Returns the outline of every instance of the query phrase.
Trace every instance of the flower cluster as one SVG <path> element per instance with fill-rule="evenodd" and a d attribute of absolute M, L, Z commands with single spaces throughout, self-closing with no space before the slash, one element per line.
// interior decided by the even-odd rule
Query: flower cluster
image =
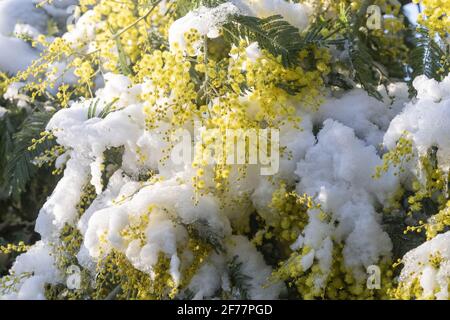
<path fill-rule="evenodd" d="M 439 82 L 421 75 L 413 83 L 417 96 L 411 101 L 406 81 L 388 82 L 382 72 L 393 61 L 400 70 L 389 70 L 394 75 L 406 68 L 408 53 L 401 7 L 397 2 L 376 0 L 369 3 L 380 7 L 385 22 L 380 30 L 370 30 L 365 25 L 367 2 L 343 1 L 232 0 L 228 1 L 110 0 L 79 0 L 75 12 L 80 15 L 64 32 L 38 34 L 28 44 L 38 57 L 23 70 L 0 78 L 0 92 L 14 102 L 26 97 L 26 104 L 42 103 L 51 116 L 42 133 L 29 142 L 28 152 L 35 152 L 48 142 L 51 146 L 32 159 L 38 166 L 55 163 L 54 174 L 62 174 L 57 185 L 39 212 L 35 227 L 42 240 L 29 247 L 23 244 L 0 247 L 2 253 L 20 252 L 8 275 L 0 280 L 0 298 L 85 299 L 271 299 L 283 297 L 307 299 L 370 299 L 431 297 L 436 291 L 434 277 L 439 284 L 438 298 L 446 297 L 447 254 L 434 249 L 448 246 L 449 209 L 448 183 L 450 75 Z M 405 254 L 385 220 L 399 216 L 410 223 L 403 229 L 425 237 L 423 245 Z M 271 175 L 261 174 L 264 163 L 249 160 L 268 151 L 273 158 L 278 153 L 277 170 Z M 368 269 L 378 267 L 380 288 L 367 286 Z M 188 162 L 175 162 L 181 147 L 191 151 Z M 401 258 L 405 266 L 398 278 L 391 262 Z M 234 155 L 241 145 L 244 157 Z M 419 263 L 427 256 L 429 268 Z M 57 5 L 47 0 L 42 7 Z M 237 134 L 228 141 L 231 130 Z"/>
<path fill-rule="evenodd" d="M 450 9 L 450 5 L 448 1 L 442 0 L 425 0 L 419 2 L 423 4 L 424 8 L 423 12 L 419 15 L 419 22 L 422 23 L 434 32 L 439 34 L 444 37 L 447 36 L 450 29 L 450 14 L 449 16 Z M 414 0 L 414 3 L 419 3 L 418 0 Z"/>

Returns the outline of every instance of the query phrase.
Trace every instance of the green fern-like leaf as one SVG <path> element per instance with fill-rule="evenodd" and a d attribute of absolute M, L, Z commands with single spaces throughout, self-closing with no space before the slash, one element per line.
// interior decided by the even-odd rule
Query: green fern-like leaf
<path fill-rule="evenodd" d="M 5 115 L 0 121 L 0 134 L 1 132 L 0 139 L 0 185 L 5 183 L 6 170 L 8 161 L 7 157 L 10 152 L 12 148 L 12 136 L 14 132 L 14 127 L 11 122 L 8 115 Z M 0 199 L 7 196 L 3 194 L 0 194 Z"/>
<path fill-rule="evenodd" d="M 278 15 L 271 16 L 263 19 L 255 17 L 239 15 L 235 15 L 230 18 L 230 22 L 223 26 L 226 38 L 231 42 L 237 44 L 242 40 L 249 42 L 257 42 L 261 48 L 266 50 L 276 57 L 281 57 L 282 63 L 285 67 L 290 67 L 299 64 L 299 52 L 312 45 L 321 46 L 328 46 L 342 42 L 344 40 L 337 40 L 332 38 L 335 33 L 334 31 L 328 33 L 328 35 L 324 35 L 322 31 L 326 28 L 337 29 L 338 25 L 333 28 L 331 21 L 320 21 L 314 24 L 304 32 L 300 33 L 299 29 L 288 23 L 282 16 Z"/>
<path fill-rule="evenodd" d="M 344 40 L 338 44 L 339 48 L 348 54 L 348 61 L 343 61 L 349 73 L 349 81 L 358 84 L 371 96 L 382 101 L 382 96 L 377 89 L 378 85 L 384 83 L 389 82 L 389 78 L 384 66 L 376 62 L 376 53 L 371 43 L 372 39 L 365 26 L 366 21 L 365 17 L 369 3 L 368 1 L 364 1 L 361 7 L 356 15 L 352 15 L 349 7 L 341 6 L 338 19 L 338 23 L 345 31 L 343 34 Z M 338 80 L 333 83 L 345 89 L 349 89 L 345 74 L 344 77 L 334 75 L 334 80 Z"/>
<path fill-rule="evenodd" d="M 247 275 L 242 272 L 242 262 L 240 262 L 238 256 L 234 256 L 232 260 L 228 264 L 228 272 L 230 280 L 232 298 L 245 300 L 249 299 L 249 291 L 251 287 L 249 283 L 253 278 Z"/>
<path fill-rule="evenodd" d="M 217 231 L 212 229 L 209 224 L 205 219 L 199 219 L 188 225 L 181 222 L 179 223 L 185 227 L 190 235 L 191 236 L 201 241 L 210 245 L 216 253 L 222 253 L 226 251 L 223 244 L 223 237 L 217 234 Z"/>
<path fill-rule="evenodd" d="M 22 125 L 19 131 L 13 135 L 13 146 L 12 155 L 7 158 L 6 173 L 6 182 L 10 189 L 9 191 L 13 196 L 17 196 L 23 191 L 30 180 L 37 170 L 36 166 L 33 163 L 33 159 L 46 150 L 50 149 L 54 144 L 54 142 L 48 140 L 36 146 L 36 149 L 32 150 L 28 150 L 29 147 L 33 138 L 39 138 L 40 133 L 44 131 L 46 126 L 52 115 L 51 113 L 38 111 L 29 115 Z"/>
<path fill-rule="evenodd" d="M 447 52 L 445 52 L 437 42 L 431 37 L 426 29 L 422 28 L 418 29 L 419 35 L 416 47 L 411 52 L 410 58 L 413 78 L 420 75 L 425 75 L 429 78 L 435 79 L 439 81 L 447 75 L 450 71 L 450 55 L 447 47 Z"/>
<path fill-rule="evenodd" d="M 283 66 L 290 66 L 295 64 L 300 50 L 304 45 L 298 29 L 288 23 L 279 15 L 273 16 L 263 19 L 247 16 L 237 15 L 231 18 L 231 22 L 224 26 L 225 33 L 228 39 L 237 44 L 243 39 L 251 42 L 256 41 L 262 49 L 266 49 L 273 55 L 277 57 L 281 55 Z"/>
<path fill-rule="evenodd" d="M 375 75 L 375 69 L 378 69 L 372 57 L 368 48 L 364 42 L 361 38 L 356 36 L 351 39 L 350 44 L 349 53 L 352 65 L 355 80 L 364 88 L 369 95 L 379 100 L 382 100 L 382 96 L 377 89 L 378 81 L 379 81 Z"/>

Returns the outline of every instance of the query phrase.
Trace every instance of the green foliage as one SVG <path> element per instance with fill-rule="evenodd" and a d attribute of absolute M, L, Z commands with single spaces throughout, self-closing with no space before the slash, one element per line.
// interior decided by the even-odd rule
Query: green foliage
<path fill-rule="evenodd" d="M 429 78 L 432 78 L 438 80 L 442 80 L 450 71 L 450 46 L 447 44 L 445 51 L 436 40 L 430 37 L 428 30 L 424 28 L 417 28 L 418 35 L 415 48 L 410 52 L 410 61 L 412 70 L 412 78 L 421 75 L 425 75 Z"/>
<path fill-rule="evenodd" d="M 340 13 L 339 20 L 344 27 L 345 31 L 343 35 L 345 38 L 345 44 L 342 48 L 348 52 L 349 59 L 349 63 L 348 67 L 350 74 L 352 80 L 360 84 L 365 91 L 371 96 L 382 101 L 382 96 L 377 90 L 377 86 L 382 83 L 383 78 L 385 74 L 380 65 L 375 62 L 374 55 L 375 53 L 370 43 L 371 38 L 364 26 L 365 20 L 363 17 L 367 9 L 368 3 L 366 2 L 359 11 L 358 14 L 351 16 L 349 10 L 342 8 Z"/>
<path fill-rule="evenodd" d="M 249 282 L 252 278 L 242 272 L 242 262 L 238 261 L 238 256 L 234 256 L 232 260 L 228 264 L 228 272 L 230 280 L 231 290 L 232 295 L 234 299 L 246 300 L 250 298 L 248 292 L 251 287 Z"/>
<path fill-rule="evenodd" d="M 7 164 L 4 173 L 6 175 L 5 180 L 10 192 L 13 196 L 17 196 L 25 190 L 27 184 L 37 171 L 36 167 L 32 162 L 34 158 L 50 148 L 54 145 L 54 142 L 46 139 L 43 143 L 37 144 L 35 149 L 29 150 L 32 139 L 36 139 L 39 138 L 41 132 L 45 131 L 45 128 L 52 115 L 52 113 L 44 111 L 37 111 L 31 113 L 24 121 L 18 132 L 14 133 L 12 137 L 12 144 L 9 149 L 10 149 L 11 153 L 6 155 Z"/>
<path fill-rule="evenodd" d="M 335 61 L 332 71 L 327 82 L 331 85 L 346 90 L 357 85 L 361 86 L 369 95 L 381 101 L 382 97 L 378 90 L 379 85 L 386 85 L 394 81 L 403 81 L 407 76 L 407 44 L 414 35 L 407 27 L 395 33 L 384 30 L 368 30 L 366 25 L 367 21 L 366 17 L 367 7 L 374 2 L 371 1 L 364 1 L 359 10 L 355 13 L 342 6 L 336 23 L 343 28 L 338 32 L 339 38 L 336 44 L 338 50 L 346 54 L 346 56 L 342 55 L 340 61 Z M 393 48 L 393 40 L 396 44 Z"/>
<path fill-rule="evenodd" d="M 206 243 L 211 246 L 216 253 L 222 253 L 226 251 L 223 245 L 223 240 L 220 234 L 218 234 L 217 230 L 212 229 L 208 222 L 203 219 L 199 219 L 190 224 L 186 224 L 180 223 L 185 226 L 188 232 L 191 237 L 197 239 L 201 242 Z"/>
<path fill-rule="evenodd" d="M 110 113 L 115 111 L 114 106 L 114 105 L 118 100 L 118 98 L 114 99 L 105 105 L 101 111 L 97 114 L 97 110 L 100 100 L 98 99 L 93 100 L 90 104 L 88 110 L 88 119 L 91 119 L 96 117 L 99 118 L 104 119 Z"/>
<path fill-rule="evenodd" d="M 39 169 L 33 164 L 33 160 L 36 156 L 52 147 L 53 142 L 47 140 L 43 143 L 36 146 L 35 150 L 28 150 L 34 139 L 40 138 L 40 133 L 45 130 L 46 125 L 52 114 L 44 111 L 28 111 L 24 108 L 20 108 L 9 102 L 2 99 L 1 103 L 9 110 L 0 120 L 0 244 L 13 243 L 20 241 L 31 243 L 38 239 L 34 231 L 34 221 L 46 198 L 54 187 L 57 177 L 53 176 L 50 169 L 44 168 Z M 7 256 L 0 256 L 0 274 L 4 274 L 17 254 L 11 254 Z"/>
<path fill-rule="evenodd" d="M 13 147 L 12 142 L 12 136 L 16 128 L 14 124 L 15 124 L 17 117 L 11 116 L 9 111 L 0 121 L 0 133 L 1 131 L 0 140 L 0 185 L 6 185 L 5 182 L 6 174 L 5 174 L 8 163 L 7 155 Z M 0 190 L 1 193 L 0 198 L 8 196 L 2 187 Z"/>
<path fill-rule="evenodd" d="M 350 43 L 349 51 L 352 67 L 355 80 L 364 88 L 369 95 L 377 99 L 382 100 L 381 94 L 377 90 L 377 86 L 382 82 L 375 76 L 375 70 L 378 70 L 380 76 L 384 76 L 384 74 L 381 70 L 376 64 L 367 46 L 364 42 L 360 33 L 356 35 L 351 35 L 349 45 Z"/>
<path fill-rule="evenodd" d="M 352 14 L 348 8 L 342 7 L 338 17 L 328 20 L 319 17 L 308 29 L 303 32 L 290 24 L 280 15 L 276 15 L 264 18 L 260 18 L 238 14 L 230 17 L 230 21 L 223 26 L 225 41 L 236 44 L 243 40 L 249 42 L 258 42 L 260 48 L 266 50 L 276 57 L 281 57 L 282 64 L 286 67 L 291 67 L 299 65 L 304 62 L 299 59 L 299 53 L 303 50 L 313 47 L 326 47 L 337 46 L 342 50 L 347 51 L 348 61 L 344 62 L 348 75 L 344 75 L 333 71 L 328 82 L 345 90 L 359 84 L 371 96 L 381 101 L 382 97 L 377 89 L 379 85 L 389 83 L 391 76 L 402 80 L 406 75 L 406 69 L 404 63 L 399 59 L 386 58 L 382 53 L 386 51 L 379 39 L 365 29 L 365 13 L 370 2 L 365 2 L 358 14 Z M 193 1 L 178 1 L 177 8 L 179 15 L 183 15 L 201 5 L 213 7 L 225 2 L 220 0 L 211 0 L 207 1 L 195 0 Z M 293 95 L 299 88 L 282 87 Z"/>
<path fill-rule="evenodd" d="M 281 59 L 283 66 L 287 68 L 308 65 L 308 57 L 300 58 L 303 50 L 312 51 L 319 48 L 336 46 L 347 60 L 342 62 L 344 73 L 333 69 L 329 82 L 342 89 L 347 90 L 359 85 L 375 98 L 382 99 L 377 86 L 389 83 L 392 74 L 403 80 L 405 73 L 401 59 L 387 62 L 380 54 L 386 47 L 366 29 L 361 14 L 349 18 L 349 12 L 343 9 L 339 17 L 327 21 L 320 17 L 306 30 L 302 32 L 278 15 L 261 18 L 234 14 L 223 27 L 224 35 L 219 41 L 238 44 L 242 41 L 258 43 L 260 48 Z M 51 140 L 44 140 L 33 149 L 29 149 L 32 140 L 40 137 L 52 115 L 41 108 L 28 112 L 13 106 L 0 123 L 0 234 L 8 235 L 8 242 L 14 237 L 31 243 L 34 236 L 31 230 L 33 218 L 22 219 L 22 213 L 35 212 L 54 185 L 47 172 L 42 173 L 33 165 L 33 159 L 54 146 L 55 142 Z M 63 285 L 46 286 L 47 298 L 104 298 L 108 300 L 118 298 L 162 298 L 171 297 L 166 289 L 170 275 L 165 273 L 170 267 L 169 258 L 162 256 L 158 264 L 160 278 L 156 282 L 143 272 L 136 270 L 123 254 L 114 251 L 99 264 L 96 276 L 98 287 L 94 289 L 88 281 L 93 276 L 85 271 L 85 292 L 72 292 Z M 418 46 L 412 51 L 410 64 L 413 77 L 421 74 L 439 80 L 449 72 L 449 48 L 444 49 L 422 28 L 416 41 Z M 384 217 L 386 228 L 394 241 L 394 257 L 399 256 L 424 241 L 423 236 L 412 237 L 402 233 L 410 206 L 403 204 L 401 215 Z M 208 220 L 200 219 L 187 224 L 175 220 L 186 228 L 190 237 L 207 248 L 206 252 L 226 253 L 223 235 L 209 225 Z M 238 256 L 234 256 L 226 265 L 230 283 L 230 290 L 222 293 L 225 298 L 248 299 L 252 276 L 243 273 Z M 82 237 L 77 229 L 67 225 L 61 233 L 58 266 L 62 271 L 77 263 L 76 255 L 80 248 Z M 121 30 L 112 30 L 119 57 L 118 62 L 120 72 L 125 75 L 133 75 L 133 66 L 123 47 L 121 35 L 147 17 L 143 16 L 131 25 Z M 176 14 L 181 16 L 200 6 L 215 7 L 225 0 L 179 0 L 176 5 Z M 103 106 L 102 111 L 98 111 L 100 99 L 93 99 L 87 111 L 87 119 L 102 118 L 115 111 L 115 100 Z M 284 254 L 277 246 L 277 240 L 264 239 L 262 251 L 276 262 Z M 105 153 L 105 166 L 113 165 L 119 168 L 124 148 L 112 148 Z M 85 194 L 77 206 L 80 215 L 87 209 L 96 195 L 90 184 L 83 190 Z M 429 217 L 437 210 L 433 197 L 437 193 L 432 189 L 431 195 L 418 200 Z M 294 95 L 303 88 L 290 83 L 281 83 L 277 85 L 290 94 Z M 161 36 L 149 33 L 149 40 L 155 50 L 164 42 Z M 436 151 L 430 153 L 431 169 L 436 170 Z M 196 75 L 200 87 L 209 80 Z M 160 2 L 148 0 L 147 5 L 149 10 Z M 147 180 L 152 173 L 145 172 L 140 180 Z M 194 295 L 188 288 L 184 295 L 190 299 Z M 103 180 L 105 186 L 109 176 L 105 169 Z M 26 234 L 11 232 L 16 227 Z M 0 274 L 6 271 L 0 260 Z M 0 244 L 6 243 L 6 239 L 0 237 Z M 367 4 L 360 11 L 365 12 Z M 213 99 L 205 100 L 205 105 Z"/>
<path fill-rule="evenodd" d="M 263 19 L 255 17 L 239 15 L 231 16 L 231 21 L 224 26 L 225 37 L 231 42 L 237 44 L 242 40 L 250 42 L 258 42 L 260 48 L 266 50 L 276 57 L 281 57 L 282 64 L 286 67 L 294 66 L 300 64 L 299 53 L 311 45 L 326 46 L 336 43 L 336 41 L 331 39 L 333 32 L 325 36 L 322 31 L 327 27 L 331 26 L 331 21 L 315 23 L 301 35 L 299 29 L 293 26 L 284 20 L 282 16 L 278 15 L 271 16 Z"/>
<path fill-rule="evenodd" d="M 276 57 L 280 57 L 284 67 L 290 67 L 298 65 L 302 62 L 299 56 L 300 51 L 313 47 L 327 47 L 336 46 L 348 52 L 349 60 L 347 66 L 352 80 L 359 84 L 372 96 L 380 100 L 382 99 L 381 94 L 376 90 L 379 84 L 389 81 L 386 69 L 376 59 L 376 53 L 371 43 L 372 39 L 365 33 L 361 31 L 357 21 L 351 22 L 345 10 L 340 17 L 329 20 L 319 19 L 301 34 L 298 29 L 287 22 L 281 16 L 277 15 L 262 19 L 253 17 L 238 15 L 231 17 L 231 21 L 224 26 L 225 37 L 228 41 L 237 44 L 242 40 L 249 42 L 258 42 L 260 47 L 266 50 Z M 334 74 L 335 83 L 344 89 L 349 89 L 349 82 L 342 79 L 346 77 L 339 76 Z"/>

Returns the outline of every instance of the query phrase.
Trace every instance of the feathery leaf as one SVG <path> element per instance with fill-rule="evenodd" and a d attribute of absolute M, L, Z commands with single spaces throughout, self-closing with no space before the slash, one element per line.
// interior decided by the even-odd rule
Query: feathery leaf
<path fill-rule="evenodd" d="M 410 58 L 412 71 L 412 79 L 420 75 L 425 75 L 429 78 L 435 79 L 439 81 L 450 72 L 450 56 L 449 52 L 445 52 L 441 47 L 434 39 L 430 37 L 428 30 L 424 28 L 419 28 L 418 30 L 419 36 L 416 47 L 411 52 Z"/>
<path fill-rule="evenodd" d="M 16 196 L 21 193 L 37 170 L 36 166 L 32 162 L 34 158 L 46 150 L 50 149 L 54 144 L 54 141 L 45 140 L 43 143 L 36 145 L 36 149 L 32 150 L 28 150 L 29 147 L 33 138 L 39 138 L 40 133 L 44 131 L 46 126 L 52 115 L 50 112 L 35 111 L 24 121 L 19 131 L 13 135 L 13 145 L 14 145 L 11 157 L 7 159 L 6 172 L 6 182 L 10 187 L 10 192 Z"/>

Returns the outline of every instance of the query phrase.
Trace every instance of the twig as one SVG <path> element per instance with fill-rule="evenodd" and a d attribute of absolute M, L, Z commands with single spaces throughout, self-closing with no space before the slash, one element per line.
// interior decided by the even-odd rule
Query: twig
<path fill-rule="evenodd" d="M 126 32 L 130 29 L 134 27 L 136 25 L 141 21 L 147 18 L 159 4 L 162 0 L 158 0 L 145 14 L 129 25 L 123 29 L 119 31 L 114 35 L 113 36 L 114 39 L 116 39 L 121 35 Z"/>

